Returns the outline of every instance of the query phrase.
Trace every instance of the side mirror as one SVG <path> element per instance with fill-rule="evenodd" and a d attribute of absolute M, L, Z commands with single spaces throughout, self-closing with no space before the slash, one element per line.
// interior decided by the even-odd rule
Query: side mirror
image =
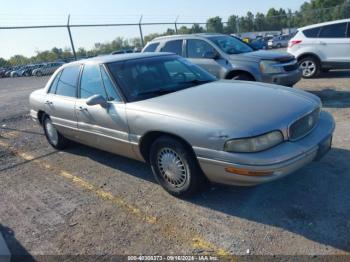
<path fill-rule="evenodd" d="M 100 105 L 105 108 L 107 107 L 107 103 L 106 99 L 101 95 L 97 94 L 95 95 L 94 95 L 90 97 L 86 100 L 86 104 L 90 106 L 99 105 Z"/>
<path fill-rule="evenodd" d="M 203 58 L 212 59 L 218 59 L 220 58 L 220 54 L 215 50 L 211 51 L 208 51 L 204 53 Z"/>

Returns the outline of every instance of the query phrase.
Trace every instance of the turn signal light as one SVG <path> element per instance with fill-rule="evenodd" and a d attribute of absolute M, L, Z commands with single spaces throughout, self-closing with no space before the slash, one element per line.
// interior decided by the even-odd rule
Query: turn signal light
<path fill-rule="evenodd" d="M 239 175 L 250 176 L 268 176 L 273 175 L 273 172 L 261 171 L 251 171 L 244 169 L 237 168 L 233 167 L 228 167 L 224 169 L 226 172 L 235 174 Z"/>

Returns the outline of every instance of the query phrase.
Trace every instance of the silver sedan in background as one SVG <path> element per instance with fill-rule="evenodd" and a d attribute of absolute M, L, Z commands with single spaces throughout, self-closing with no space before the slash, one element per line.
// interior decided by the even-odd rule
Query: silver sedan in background
<path fill-rule="evenodd" d="M 100 57 L 69 63 L 58 69 L 48 82 L 45 88 L 35 91 L 30 96 L 31 116 L 42 125 L 49 143 L 56 149 L 63 149 L 70 139 L 97 148 L 149 163 L 156 179 L 162 187 L 170 193 L 177 196 L 187 196 L 196 192 L 204 186 L 208 181 L 233 185 L 249 186 L 273 180 L 294 172 L 310 162 L 323 156 L 331 147 L 332 135 L 335 125 L 332 116 L 321 109 L 321 103 L 318 97 L 303 91 L 280 86 L 253 82 L 223 80 L 217 81 L 215 77 L 180 56 L 164 53 L 146 53 L 142 54 L 125 54 Z"/>

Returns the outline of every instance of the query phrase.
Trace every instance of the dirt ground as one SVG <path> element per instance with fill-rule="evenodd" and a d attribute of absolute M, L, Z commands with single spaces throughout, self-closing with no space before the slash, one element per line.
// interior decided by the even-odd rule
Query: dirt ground
<path fill-rule="evenodd" d="M 145 164 L 76 144 L 61 152 L 55 150 L 47 144 L 41 128 L 28 117 L 28 96 L 30 92 L 45 85 L 47 78 L 30 78 L 0 79 L 0 230 L 13 254 L 25 254 L 43 261 L 47 261 L 47 255 L 94 255 L 94 259 L 106 259 L 111 255 L 169 255 L 202 254 L 239 256 L 244 255 L 309 255 L 313 256 L 328 255 L 350 255 L 350 71 L 336 71 L 312 80 L 303 80 L 295 86 L 320 96 L 326 110 L 332 112 L 337 124 L 333 142 L 333 149 L 319 162 L 315 162 L 287 177 L 274 182 L 251 188 L 213 186 L 207 191 L 189 200 L 181 200 L 168 195 L 154 180 L 150 170 Z"/>

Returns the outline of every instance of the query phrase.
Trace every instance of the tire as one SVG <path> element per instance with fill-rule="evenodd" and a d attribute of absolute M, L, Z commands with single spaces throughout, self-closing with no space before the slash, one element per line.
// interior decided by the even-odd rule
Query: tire
<path fill-rule="evenodd" d="M 281 44 L 277 44 L 277 48 L 282 48 L 282 45 Z"/>
<path fill-rule="evenodd" d="M 299 61 L 299 66 L 302 71 L 302 74 L 303 78 L 313 78 L 318 76 L 320 72 L 320 65 L 319 61 L 315 58 L 311 56 L 309 56 L 304 58 Z"/>
<path fill-rule="evenodd" d="M 185 144 L 178 140 L 168 136 L 164 136 L 159 138 L 152 144 L 150 152 L 150 162 L 153 173 L 158 183 L 169 193 L 177 197 L 187 197 L 198 193 L 208 183 L 196 159 L 194 154 Z"/>
<path fill-rule="evenodd" d="M 250 76 L 248 74 L 242 73 L 240 73 L 232 77 L 232 80 L 236 80 L 247 81 L 254 81 L 254 79 Z"/>
<path fill-rule="evenodd" d="M 56 149 L 60 150 L 65 148 L 67 145 L 68 144 L 68 140 L 62 135 L 58 132 L 52 123 L 52 122 L 49 116 L 44 114 L 42 124 L 43 122 L 43 127 L 46 138 L 50 145 Z"/>
<path fill-rule="evenodd" d="M 38 77 L 41 77 L 43 75 L 41 71 L 37 71 L 35 75 Z"/>

